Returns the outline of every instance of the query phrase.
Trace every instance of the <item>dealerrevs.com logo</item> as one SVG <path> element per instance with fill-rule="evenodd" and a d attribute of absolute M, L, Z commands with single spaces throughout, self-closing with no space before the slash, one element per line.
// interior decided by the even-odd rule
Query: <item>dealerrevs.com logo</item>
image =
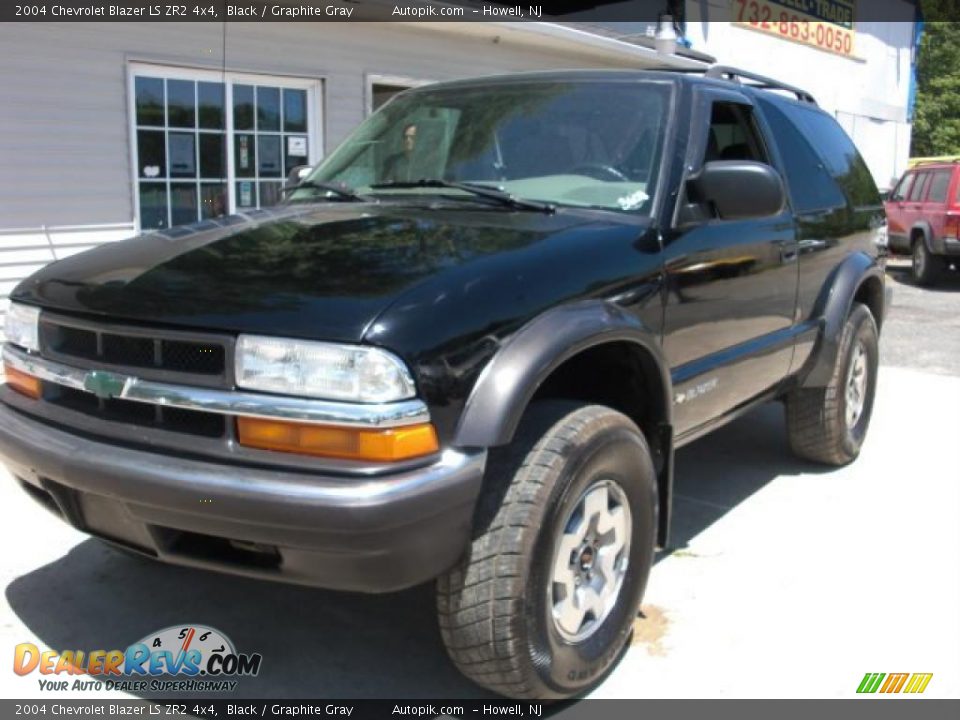
<path fill-rule="evenodd" d="M 238 684 L 237 677 L 258 675 L 263 657 L 258 653 L 238 653 L 229 637 L 216 629 L 200 625 L 170 626 L 149 635 L 124 649 L 43 651 L 32 643 L 21 643 L 14 648 L 14 672 L 23 677 L 36 672 L 45 677 L 37 679 L 41 690 L 59 691 L 74 690 L 120 690 L 128 692 L 159 691 L 233 691 Z"/>

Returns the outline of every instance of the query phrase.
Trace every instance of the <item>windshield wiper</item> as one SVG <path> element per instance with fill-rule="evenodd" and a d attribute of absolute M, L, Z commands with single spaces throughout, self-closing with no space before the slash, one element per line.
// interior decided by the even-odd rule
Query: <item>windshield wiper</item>
<path fill-rule="evenodd" d="M 556 206 L 548 203 L 519 198 L 503 190 L 478 183 L 450 181 L 437 179 L 423 179 L 415 181 L 399 181 L 371 184 L 371 189 L 447 188 L 462 190 L 475 196 L 493 200 L 507 207 L 550 213 L 556 212 Z"/>
<path fill-rule="evenodd" d="M 283 193 L 290 193 L 304 188 L 321 190 L 334 195 L 339 199 L 349 201 L 372 201 L 373 199 L 358 193 L 348 185 L 336 183 L 328 183 L 311 180 L 306 180 L 292 187 L 283 188 Z"/>

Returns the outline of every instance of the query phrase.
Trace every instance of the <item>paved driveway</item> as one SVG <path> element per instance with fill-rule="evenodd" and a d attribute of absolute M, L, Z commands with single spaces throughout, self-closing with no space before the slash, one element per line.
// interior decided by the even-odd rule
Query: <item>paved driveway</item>
<path fill-rule="evenodd" d="M 960 697 L 960 472 L 957 468 L 960 423 L 960 281 L 932 291 L 900 283 L 905 273 L 891 270 L 898 291 L 884 338 L 879 392 L 871 432 L 860 459 L 849 467 L 829 472 L 793 459 L 786 449 L 780 406 L 764 407 L 677 453 L 676 543 L 657 562 L 631 650 L 595 695 L 604 697 L 851 697 L 865 672 L 933 672 L 926 696 Z M 6 548 L 0 574 L 0 652 L 12 654 L 15 643 L 32 642 L 53 649 L 122 647 L 154 630 L 183 622 L 205 623 L 226 632 L 242 651 L 264 654 L 261 676 L 241 683 L 237 697 L 472 697 L 484 694 L 461 678 L 447 662 L 433 618 L 431 589 L 424 587 L 391 596 L 367 597 L 283 586 L 165 566 L 119 554 L 53 520 L 4 477 L 0 478 L 0 523 Z M 0 697 L 42 697 L 35 675 L 24 679 L 0 670 Z"/>

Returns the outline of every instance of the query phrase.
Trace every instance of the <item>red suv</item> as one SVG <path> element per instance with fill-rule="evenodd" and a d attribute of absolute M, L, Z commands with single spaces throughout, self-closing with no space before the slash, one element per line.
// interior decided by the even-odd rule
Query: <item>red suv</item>
<path fill-rule="evenodd" d="M 960 161 L 922 164 L 908 171 L 893 190 L 885 204 L 888 220 L 889 246 L 892 252 L 911 252 L 913 277 L 919 284 L 930 285 L 937 281 L 952 262 L 960 262 Z"/>

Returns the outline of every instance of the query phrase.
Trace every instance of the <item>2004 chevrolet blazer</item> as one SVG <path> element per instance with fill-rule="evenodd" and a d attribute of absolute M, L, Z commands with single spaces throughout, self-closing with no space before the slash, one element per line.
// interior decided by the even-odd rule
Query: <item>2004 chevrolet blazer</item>
<path fill-rule="evenodd" d="M 856 458 L 870 420 L 886 294 L 877 243 L 885 224 L 882 202 L 864 162 L 844 132 L 804 91 L 730 68 L 716 67 L 704 73 L 597 71 L 527 74 L 438 84 L 404 93 L 373 115 L 275 208 L 148 234 L 53 263 L 19 285 L 7 316 L 3 358 L 8 382 L 0 391 L 0 453 L 24 489 L 71 524 L 91 534 L 161 560 L 253 576 L 355 591 L 389 591 L 436 579 L 440 627 L 451 658 L 466 675 L 488 688 L 517 697 L 562 697 L 581 693 L 603 678 L 625 646 L 650 572 L 655 545 L 668 542 L 674 450 L 763 401 L 784 400 L 792 449 L 805 458 L 838 466 Z"/>

